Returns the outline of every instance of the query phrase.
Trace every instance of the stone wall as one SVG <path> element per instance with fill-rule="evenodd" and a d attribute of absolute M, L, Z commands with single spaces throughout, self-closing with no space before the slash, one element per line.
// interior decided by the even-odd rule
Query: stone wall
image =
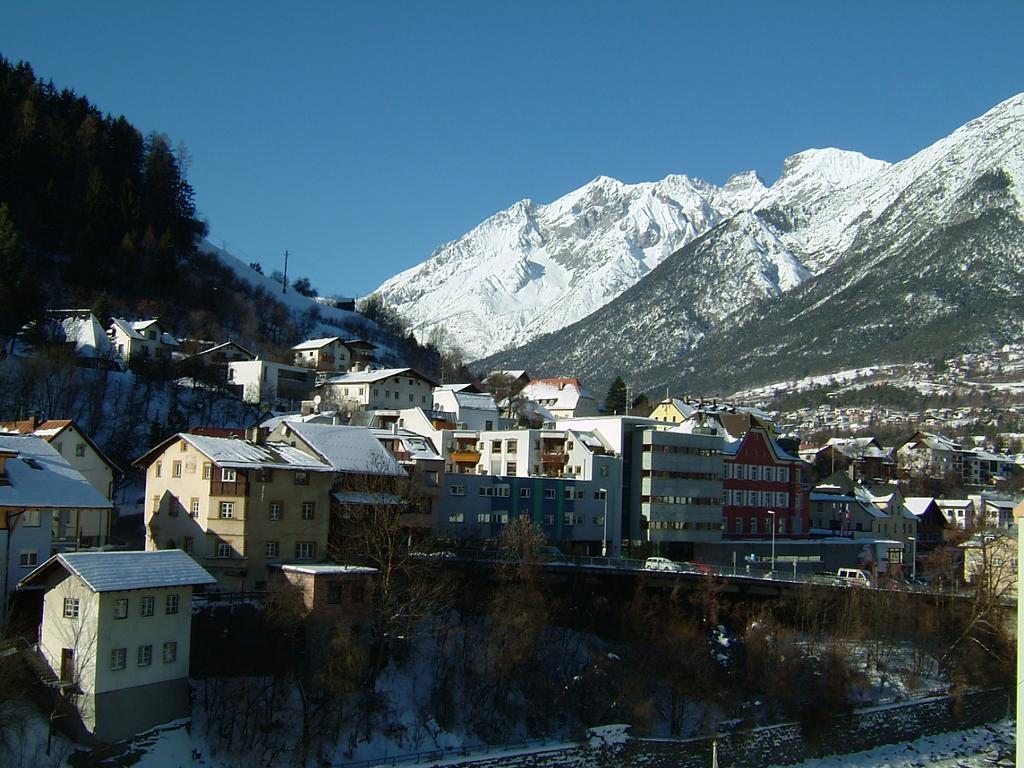
<path fill-rule="evenodd" d="M 883 745 L 913 740 L 926 735 L 970 728 L 1005 716 L 1012 711 L 1009 690 L 969 692 L 958 700 L 947 697 L 869 708 L 838 717 L 813 740 L 807 737 L 799 724 L 789 723 L 718 736 L 718 763 L 735 768 L 758 768 L 770 764 L 786 765 L 828 755 L 853 753 Z M 711 742 L 706 739 L 683 741 L 634 740 L 621 757 L 621 765 L 642 764 L 651 768 L 675 766 L 682 768 L 703 768 L 710 764 Z"/>

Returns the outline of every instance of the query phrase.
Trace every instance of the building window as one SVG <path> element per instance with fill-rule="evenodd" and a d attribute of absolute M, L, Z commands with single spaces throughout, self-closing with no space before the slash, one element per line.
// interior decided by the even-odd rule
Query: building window
<path fill-rule="evenodd" d="M 531 498 L 531 489 L 528 487 L 521 487 L 519 493 L 519 498 Z"/>
<path fill-rule="evenodd" d="M 66 618 L 78 618 L 80 607 L 78 598 L 65 597 L 63 601 L 63 616 Z"/>
<path fill-rule="evenodd" d="M 23 515 L 23 525 L 27 527 L 39 527 L 41 523 L 41 512 L 37 509 L 32 509 L 24 511 Z"/>
<path fill-rule="evenodd" d="M 172 478 L 182 478 L 182 462 L 177 460 L 172 463 Z"/>
<path fill-rule="evenodd" d="M 343 601 L 343 596 L 344 592 L 343 583 L 339 581 L 335 581 L 327 583 L 327 604 L 341 604 Z"/>
<path fill-rule="evenodd" d="M 115 671 L 125 669 L 126 665 L 126 648 L 116 648 L 111 650 L 111 670 Z"/>
<path fill-rule="evenodd" d="M 115 599 L 113 617 L 116 619 L 126 619 L 128 614 L 128 599 L 126 598 Z"/>
<path fill-rule="evenodd" d="M 153 515 L 159 514 L 160 510 L 160 495 L 153 495 L 151 501 L 152 506 L 151 511 Z"/>
<path fill-rule="evenodd" d="M 305 471 L 296 471 L 294 475 L 294 485 L 309 485 L 309 473 Z"/>
<path fill-rule="evenodd" d="M 234 502 L 224 501 L 220 501 L 220 517 L 229 519 L 234 517 Z"/>
<path fill-rule="evenodd" d="M 222 482 L 236 482 L 236 470 L 231 468 L 222 468 L 221 475 L 222 473 Z"/>
<path fill-rule="evenodd" d="M 202 479 L 206 480 L 210 480 L 212 477 L 212 464 L 206 461 L 203 465 L 202 475 Z"/>
<path fill-rule="evenodd" d="M 305 560 L 314 559 L 316 552 L 316 546 L 315 542 L 297 542 L 295 549 L 297 559 Z"/>
<path fill-rule="evenodd" d="M 200 499 L 196 497 L 192 497 L 190 500 L 190 516 L 194 518 L 199 516 L 200 510 Z"/>
<path fill-rule="evenodd" d="M 269 517 L 270 521 L 280 521 L 282 516 L 282 508 L 283 506 L 281 502 L 271 502 L 269 509 Z"/>
<path fill-rule="evenodd" d="M 162 461 L 155 461 L 154 471 L 155 477 L 160 478 L 162 475 Z"/>
<path fill-rule="evenodd" d="M 315 513 L 315 502 L 302 502 L 302 519 L 307 520 L 314 519 Z"/>
<path fill-rule="evenodd" d="M 273 478 L 273 470 L 269 469 L 260 469 L 257 473 L 257 478 L 258 482 L 264 483 L 268 483 L 272 482 Z"/>
<path fill-rule="evenodd" d="M 554 514 L 545 514 L 543 518 L 543 524 L 549 526 L 554 524 Z"/>
<path fill-rule="evenodd" d="M 154 605 L 155 601 L 153 596 L 145 596 L 141 598 L 140 611 L 140 615 L 143 617 L 150 617 L 154 615 Z"/>
<path fill-rule="evenodd" d="M 38 562 L 38 551 L 33 549 L 31 550 L 21 550 L 19 560 L 20 567 L 35 567 Z"/>
<path fill-rule="evenodd" d="M 179 613 L 179 594 L 167 594 L 165 601 L 165 614 L 170 615 Z"/>
<path fill-rule="evenodd" d="M 757 526 L 758 519 L 755 517 L 750 517 L 750 533 L 756 534 L 758 529 L 758 524 Z"/>
<path fill-rule="evenodd" d="M 163 663 L 172 663 L 176 661 L 176 657 L 177 645 L 176 641 L 170 641 L 163 644 L 163 654 L 162 652 Z"/>
<path fill-rule="evenodd" d="M 544 492 L 544 498 L 550 500 L 556 498 L 556 489 L 552 488 L 546 488 Z"/>
<path fill-rule="evenodd" d="M 735 533 L 739 534 L 743 534 L 743 518 L 738 516 L 735 520 Z"/>
<path fill-rule="evenodd" d="M 138 645 L 137 660 L 137 666 L 141 667 L 148 666 L 152 663 L 152 645 Z"/>
<path fill-rule="evenodd" d="M 606 490 L 596 490 L 593 495 L 594 500 L 604 500 L 607 498 L 607 494 Z"/>
<path fill-rule="evenodd" d="M 464 515 L 461 511 L 457 513 L 448 513 L 448 522 L 451 523 L 456 523 L 456 524 L 464 522 Z"/>
<path fill-rule="evenodd" d="M 230 558 L 232 553 L 230 544 L 223 542 L 219 542 L 217 546 L 217 558 Z"/>
<path fill-rule="evenodd" d="M 193 554 L 194 546 L 194 538 L 190 536 L 186 536 L 183 540 L 183 550 L 185 553 L 190 555 Z"/>
<path fill-rule="evenodd" d="M 265 558 L 270 559 L 276 559 L 279 555 L 279 546 L 277 541 L 267 541 L 265 544 Z"/>
<path fill-rule="evenodd" d="M 465 485 L 454 485 L 450 487 L 450 495 L 455 496 L 465 496 Z"/>

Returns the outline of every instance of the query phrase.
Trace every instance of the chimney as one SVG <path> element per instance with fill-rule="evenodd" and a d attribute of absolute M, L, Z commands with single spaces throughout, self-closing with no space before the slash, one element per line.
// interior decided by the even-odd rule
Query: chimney
<path fill-rule="evenodd" d="M 246 428 L 245 437 L 247 441 L 260 445 L 265 443 L 266 431 L 258 426 L 256 427 L 252 427 Z"/>

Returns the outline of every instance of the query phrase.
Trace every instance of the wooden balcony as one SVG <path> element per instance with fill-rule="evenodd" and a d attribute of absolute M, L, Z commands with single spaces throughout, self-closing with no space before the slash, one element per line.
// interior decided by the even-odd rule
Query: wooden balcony
<path fill-rule="evenodd" d="M 453 450 L 450 455 L 451 461 L 458 464 L 464 464 L 468 463 L 477 464 L 479 461 L 481 456 L 480 452 L 473 450 L 464 450 Z"/>
<path fill-rule="evenodd" d="M 540 461 L 545 464 L 566 464 L 568 461 L 568 454 L 560 451 L 546 451 L 539 454 Z"/>

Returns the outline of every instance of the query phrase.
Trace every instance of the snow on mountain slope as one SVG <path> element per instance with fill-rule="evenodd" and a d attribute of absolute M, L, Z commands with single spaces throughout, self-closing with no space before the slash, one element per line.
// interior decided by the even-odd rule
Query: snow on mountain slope
<path fill-rule="evenodd" d="M 984 172 L 1004 174 L 1016 199 L 1024 202 L 1024 94 L 1009 99 L 907 160 L 891 164 L 853 152 L 829 148 L 807 150 L 786 158 L 780 178 L 768 188 L 753 171 L 735 175 L 722 187 L 677 174 L 656 182 L 629 185 L 603 176 L 545 206 L 525 200 L 490 218 L 463 237 L 438 249 L 427 261 L 387 281 L 377 290 L 410 321 L 419 337 L 425 338 L 433 327 L 444 326 L 472 359 L 515 347 L 586 317 L 636 284 L 672 254 L 715 227 L 729 220 L 730 260 L 764 269 L 747 285 L 729 288 L 731 308 L 791 289 L 810 276 L 826 271 L 851 250 L 863 233 L 880 231 L 876 225 L 897 205 L 940 221 L 959 204 L 960 194 Z M 713 274 L 702 275 L 713 294 L 732 279 L 724 272 L 719 282 Z M 772 259 L 763 259 L 769 242 Z M 751 274 L 746 267 L 728 272 Z"/>
<path fill-rule="evenodd" d="M 378 289 L 385 299 L 410 319 L 417 335 L 425 339 L 434 326 L 443 326 L 456 337 L 471 357 L 479 357 L 518 344 L 581 319 L 629 288 L 670 254 L 735 212 L 730 193 L 707 183 L 682 176 L 670 176 L 658 182 L 629 185 L 603 176 L 546 206 L 524 200 L 491 217 L 463 237 L 438 249 L 429 260 L 392 278 Z"/>

